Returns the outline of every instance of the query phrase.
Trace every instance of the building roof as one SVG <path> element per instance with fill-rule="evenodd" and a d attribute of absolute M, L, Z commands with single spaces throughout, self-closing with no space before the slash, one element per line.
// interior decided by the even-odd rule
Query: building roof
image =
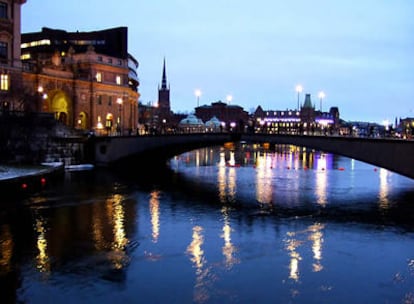
<path fill-rule="evenodd" d="M 21 35 L 22 49 L 31 52 L 35 51 L 40 53 L 67 52 L 71 46 L 76 52 L 86 52 L 92 45 L 96 52 L 101 54 L 124 59 L 128 59 L 127 31 L 128 31 L 127 27 L 120 27 L 107 29 L 98 31 L 84 32 L 68 32 L 64 30 L 43 27 L 41 32 L 23 33 Z"/>
<path fill-rule="evenodd" d="M 182 119 L 179 124 L 183 126 L 200 126 L 204 125 L 203 121 L 195 116 L 194 114 L 189 114 L 186 118 Z"/>

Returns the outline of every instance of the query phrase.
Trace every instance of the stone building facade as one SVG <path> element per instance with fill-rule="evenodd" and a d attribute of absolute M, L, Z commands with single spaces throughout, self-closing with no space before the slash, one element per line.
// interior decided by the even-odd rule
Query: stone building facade
<path fill-rule="evenodd" d="M 20 47 L 21 41 L 21 7 L 27 0 L 0 0 L 0 111 L 3 112 L 21 108 L 24 98 L 22 86 L 21 68 L 22 68 L 20 56 L 21 56 L 21 51 Z"/>
<path fill-rule="evenodd" d="M 30 96 L 25 106 L 28 110 L 33 111 L 53 113 L 56 119 L 71 127 L 87 131 L 94 130 L 97 134 L 114 135 L 129 134 L 137 129 L 138 121 L 138 100 L 140 95 L 138 91 L 139 81 L 137 73 L 138 61 L 127 51 L 127 27 L 121 27 L 91 32 L 68 32 L 61 30 L 43 28 L 41 32 L 21 34 L 21 55 L 23 67 L 23 86 Z"/>

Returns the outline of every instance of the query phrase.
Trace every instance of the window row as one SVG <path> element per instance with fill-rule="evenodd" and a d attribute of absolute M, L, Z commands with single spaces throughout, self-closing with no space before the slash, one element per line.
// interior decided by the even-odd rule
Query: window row
<path fill-rule="evenodd" d="M 116 59 L 117 65 L 122 66 L 123 66 L 123 60 L 121 59 Z M 98 56 L 97 59 L 100 62 L 104 62 L 104 60 L 103 56 Z M 112 64 L 113 64 L 113 58 L 108 58 L 107 61 L 107 63 Z"/>
<path fill-rule="evenodd" d="M 96 81 L 99 82 L 103 82 L 104 80 L 103 73 L 101 72 L 97 72 L 95 76 Z M 120 75 L 115 75 L 115 83 L 118 85 L 123 85 L 123 77 Z"/>
<path fill-rule="evenodd" d="M 120 97 L 116 97 L 104 95 L 97 95 L 96 100 L 98 105 L 101 105 L 105 103 L 106 101 L 108 106 L 112 106 L 114 102 L 118 105 L 121 106 L 123 103 L 123 99 Z"/>

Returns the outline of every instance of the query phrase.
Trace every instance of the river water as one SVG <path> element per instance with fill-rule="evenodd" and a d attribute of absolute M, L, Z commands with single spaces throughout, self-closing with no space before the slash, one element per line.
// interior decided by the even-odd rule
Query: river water
<path fill-rule="evenodd" d="M 45 191 L 23 200 L 4 202 L 0 217 L 0 284 L 2 303 L 294 303 L 414 303 L 414 181 L 383 169 L 347 158 L 285 145 L 268 150 L 258 146 L 230 145 L 192 151 L 172 159 L 166 168 L 129 168 L 117 172 L 100 169 L 76 172 L 66 172 L 63 180 L 49 181 Z"/>

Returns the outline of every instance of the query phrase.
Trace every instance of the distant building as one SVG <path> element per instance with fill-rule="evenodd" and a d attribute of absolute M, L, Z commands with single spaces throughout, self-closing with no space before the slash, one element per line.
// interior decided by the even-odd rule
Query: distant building
<path fill-rule="evenodd" d="M 195 114 L 191 114 L 181 120 L 178 125 L 178 131 L 181 133 L 194 133 L 205 132 L 206 128 L 202 120 L 194 115 Z"/>
<path fill-rule="evenodd" d="M 400 118 L 399 124 L 397 125 L 397 129 L 399 133 L 399 136 L 403 138 L 409 138 L 409 139 L 413 138 L 414 132 L 414 118 L 410 117 L 405 117 L 407 118 Z"/>
<path fill-rule="evenodd" d="M 25 97 L 22 85 L 22 75 L 21 52 L 20 46 L 21 42 L 21 7 L 27 0 L 6 0 L 0 1 L 0 111 L 6 111 L 21 110 Z"/>
<path fill-rule="evenodd" d="M 195 108 L 195 115 L 205 122 L 215 117 L 221 122 L 223 123 L 223 130 L 234 130 L 243 131 L 247 125 L 249 120 L 249 114 L 241 106 L 235 105 L 230 105 L 222 102 L 222 101 L 213 102 L 211 105 L 206 105 L 200 106 Z"/>
<path fill-rule="evenodd" d="M 268 110 L 264 111 L 260 105 L 253 114 L 252 125 L 252 129 L 256 132 L 264 132 L 274 134 L 280 133 L 297 134 L 303 134 L 320 133 L 333 132 L 338 130 L 340 123 L 339 111 L 337 107 L 331 107 L 329 112 L 325 112 L 317 111 L 311 101 L 311 94 L 305 94 L 305 100 L 299 111 L 290 109 L 282 110 Z"/>
<path fill-rule="evenodd" d="M 84 32 L 67 32 L 63 30 L 44 28 L 39 32 L 22 34 L 21 48 L 23 67 L 23 80 L 26 91 L 31 92 L 31 102 L 25 105 L 27 109 L 34 111 L 54 113 L 56 119 L 69 126 L 84 130 L 93 130 L 106 134 L 127 134 L 136 129 L 138 124 L 138 100 L 140 95 L 138 91 L 139 83 L 137 71 L 139 64 L 135 58 L 127 52 L 127 27 L 119 27 L 100 31 Z"/>

